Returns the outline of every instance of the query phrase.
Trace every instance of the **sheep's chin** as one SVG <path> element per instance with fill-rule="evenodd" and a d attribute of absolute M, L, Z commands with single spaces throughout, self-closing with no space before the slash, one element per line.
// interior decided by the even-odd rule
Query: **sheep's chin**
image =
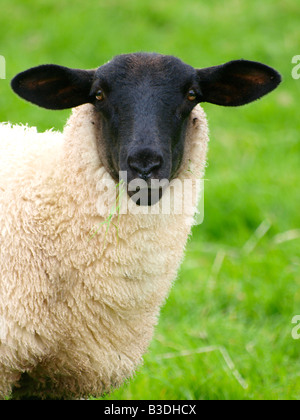
<path fill-rule="evenodd" d="M 131 199 L 136 205 L 141 206 L 146 206 L 150 207 L 155 205 L 159 202 L 162 197 L 163 193 L 163 188 L 156 189 L 150 188 L 140 189 L 139 191 L 138 187 L 136 191 L 128 191 L 128 194 Z"/>

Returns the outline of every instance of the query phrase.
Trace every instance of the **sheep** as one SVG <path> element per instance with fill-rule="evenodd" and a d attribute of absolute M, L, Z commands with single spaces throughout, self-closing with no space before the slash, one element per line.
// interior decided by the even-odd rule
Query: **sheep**
<path fill-rule="evenodd" d="M 159 210 L 168 190 L 173 201 L 177 194 L 171 183 L 188 180 L 194 182 L 202 177 L 205 169 L 208 134 L 206 116 L 199 104 L 205 102 L 226 106 L 239 106 L 254 101 L 276 88 L 281 76 L 273 69 L 256 61 L 236 60 L 217 66 L 197 70 L 175 57 L 152 53 L 121 54 L 95 70 L 79 70 L 50 64 L 32 68 L 17 75 L 12 81 L 12 89 L 22 98 L 38 106 L 54 110 L 74 108 L 62 134 L 51 130 L 41 134 L 27 126 L 0 125 L 0 254 L 0 398 L 68 399 L 102 395 L 121 385 L 125 379 L 131 378 L 142 362 L 142 356 L 147 351 L 160 310 L 176 277 L 197 210 L 198 188 L 192 197 L 179 197 L 188 203 L 179 215 L 171 209 L 168 215 Z M 121 185 L 124 199 L 134 211 L 112 212 L 112 203 L 121 196 L 114 193 Z M 169 180 L 167 188 L 152 187 L 153 181 Z M 144 187 L 135 191 L 128 186 L 135 181 L 144 181 Z M 134 197 L 141 190 L 146 192 L 146 199 Z M 150 201 L 154 189 L 159 197 Z"/>

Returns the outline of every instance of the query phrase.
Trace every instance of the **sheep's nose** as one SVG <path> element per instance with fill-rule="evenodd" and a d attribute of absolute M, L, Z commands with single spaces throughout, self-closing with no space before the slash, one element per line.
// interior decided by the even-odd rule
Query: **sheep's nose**
<path fill-rule="evenodd" d="M 140 151 L 136 152 L 128 157 L 128 165 L 133 172 L 140 178 L 147 180 L 152 177 L 156 175 L 157 171 L 161 168 L 163 162 L 163 158 L 160 154 L 155 151 L 149 150 L 150 149 L 140 150 Z"/>

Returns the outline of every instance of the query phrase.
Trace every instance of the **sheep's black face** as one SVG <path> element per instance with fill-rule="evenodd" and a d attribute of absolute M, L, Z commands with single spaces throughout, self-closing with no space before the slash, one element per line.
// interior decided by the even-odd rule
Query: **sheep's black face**
<path fill-rule="evenodd" d="M 171 180 L 176 174 L 181 164 L 183 154 L 187 119 L 192 109 L 199 101 L 200 94 L 196 79 L 197 74 L 195 69 L 172 57 L 150 54 L 134 54 L 119 56 L 96 71 L 91 93 L 95 98 L 94 105 L 101 115 L 102 133 L 101 140 L 104 145 L 108 170 L 115 179 L 119 180 L 119 173 L 129 186 L 128 193 L 132 197 L 136 192 L 136 188 L 144 188 L 146 202 L 139 204 L 148 204 L 148 196 L 153 188 L 158 185 L 153 181 Z M 162 187 L 159 194 L 152 194 L 152 199 L 161 195 Z M 103 144 L 100 152 L 103 153 Z"/>
<path fill-rule="evenodd" d="M 154 180 L 170 180 L 176 176 L 182 160 L 188 116 L 195 105 L 199 102 L 206 102 L 226 106 L 240 106 L 256 100 L 276 88 L 281 80 L 280 75 L 272 68 L 258 62 L 243 60 L 236 60 L 217 66 L 199 69 L 195 69 L 174 57 L 155 54 L 139 54 L 119 55 L 110 62 L 96 70 L 78 70 L 55 65 L 42 65 L 18 74 L 12 81 L 12 89 L 23 98 L 35 104 L 48 109 L 63 109 L 75 107 L 85 103 L 92 103 L 101 116 L 100 121 L 101 141 L 99 145 L 100 157 L 115 180 L 119 180 L 120 171 L 129 186 L 134 180 L 143 181 L 146 197 L 144 204 L 149 205 L 147 197 Z M 136 193 L 128 188 L 130 197 Z"/>

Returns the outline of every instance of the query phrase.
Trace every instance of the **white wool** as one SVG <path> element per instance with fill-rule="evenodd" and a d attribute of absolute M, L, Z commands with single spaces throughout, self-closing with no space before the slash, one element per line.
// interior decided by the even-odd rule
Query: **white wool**
<path fill-rule="evenodd" d="M 42 397 L 65 398 L 102 394 L 121 384 L 127 378 L 133 375 L 149 345 L 160 310 L 176 277 L 197 208 L 197 198 L 190 199 L 181 214 L 161 214 L 162 202 L 158 203 L 151 214 L 142 214 L 146 209 L 132 204 L 124 194 L 120 208 L 130 204 L 137 214 L 112 214 L 116 184 L 106 171 L 97 152 L 96 137 L 98 115 L 92 105 L 84 105 L 74 110 L 62 134 L 51 131 L 41 134 L 34 128 L 0 124 L 0 393 L 3 399 L 14 389 L 14 396 L 33 395 Z M 197 106 L 190 115 L 186 137 L 184 157 L 177 179 L 195 181 L 203 176 L 208 138 L 206 118 L 201 106 Z M 175 200 L 179 186 L 171 187 L 170 200 Z M 109 181 L 109 189 L 103 188 L 104 181 Z"/>

